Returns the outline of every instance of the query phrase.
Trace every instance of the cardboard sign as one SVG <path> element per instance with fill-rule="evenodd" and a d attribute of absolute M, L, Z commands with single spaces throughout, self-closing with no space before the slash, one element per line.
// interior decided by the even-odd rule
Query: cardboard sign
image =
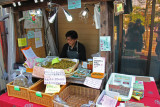
<path fill-rule="evenodd" d="M 27 46 L 27 42 L 26 38 L 18 38 L 18 46 L 20 47 Z"/>
<path fill-rule="evenodd" d="M 85 82 L 84 80 L 84 85 L 88 86 L 92 88 L 100 89 L 101 83 L 102 83 L 102 79 L 97 79 L 89 77 L 86 77 Z"/>
<path fill-rule="evenodd" d="M 63 69 L 45 69 L 44 80 L 44 84 L 49 84 L 62 85 L 66 85 L 66 78 L 65 73 Z"/>
<path fill-rule="evenodd" d="M 111 51 L 111 37 L 109 36 L 100 36 L 100 50 L 103 51 Z"/>
<path fill-rule="evenodd" d="M 32 49 L 30 45 L 29 47 L 28 47 L 21 49 L 21 50 L 25 57 L 27 59 L 32 58 L 30 59 L 35 58 L 37 57 L 33 50 Z"/>
<path fill-rule="evenodd" d="M 36 10 L 26 10 L 28 11 L 23 11 L 23 17 L 25 18 L 24 23 L 24 29 L 28 29 L 37 28 L 43 28 L 43 17 L 41 16 L 31 14 L 33 15 L 30 14 L 34 12 L 34 11 L 38 11 Z"/>
<path fill-rule="evenodd" d="M 46 87 L 45 93 L 58 93 L 60 90 L 60 85 L 47 84 Z"/>
<path fill-rule="evenodd" d="M 36 77 L 43 78 L 44 78 L 44 74 L 45 68 L 37 66 L 34 66 L 32 75 Z"/>
<path fill-rule="evenodd" d="M 74 9 L 81 8 L 81 0 L 68 0 L 68 9 Z"/>
<path fill-rule="evenodd" d="M 34 38 L 34 31 L 28 31 L 27 33 L 28 39 Z"/>
<path fill-rule="evenodd" d="M 136 77 L 136 81 L 140 81 L 147 82 L 151 82 L 150 77 Z"/>
<path fill-rule="evenodd" d="M 103 57 L 93 57 L 93 72 L 96 72 L 105 73 L 105 58 Z"/>
<path fill-rule="evenodd" d="M 42 47 L 43 45 L 42 39 L 42 35 L 41 31 L 37 31 L 39 32 L 35 32 L 35 42 L 36 48 Z"/>
<path fill-rule="evenodd" d="M 125 107 L 143 107 L 147 107 L 143 105 L 145 104 L 141 103 L 134 102 L 128 101 L 125 102 Z"/>

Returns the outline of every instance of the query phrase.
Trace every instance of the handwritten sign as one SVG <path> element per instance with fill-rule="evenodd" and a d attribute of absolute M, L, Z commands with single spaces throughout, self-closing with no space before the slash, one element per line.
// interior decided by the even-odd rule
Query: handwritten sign
<path fill-rule="evenodd" d="M 27 42 L 26 38 L 18 38 L 18 46 L 20 47 L 27 46 Z"/>
<path fill-rule="evenodd" d="M 44 84 L 49 84 L 62 85 L 66 85 L 66 80 L 65 73 L 63 69 L 45 69 L 44 80 Z"/>
<path fill-rule="evenodd" d="M 74 9 L 81 8 L 81 0 L 68 0 L 68 9 Z"/>
<path fill-rule="evenodd" d="M 111 37 L 109 36 L 100 36 L 100 50 L 103 51 L 111 51 Z"/>
<path fill-rule="evenodd" d="M 47 84 L 46 86 L 45 93 L 58 93 L 60 90 L 60 85 Z"/>
<path fill-rule="evenodd" d="M 105 73 L 105 58 L 103 57 L 93 57 L 93 72 L 96 72 Z"/>
<path fill-rule="evenodd" d="M 34 38 L 34 31 L 28 31 L 27 33 L 28 39 Z"/>
<path fill-rule="evenodd" d="M 39 32 L 35 32 L 35 42 L 36 48 L 42 47 L 43 46 L 42 39 L 42 35 L 41 31 L 37 31 Z"/>
<path fill-rule="evenodd" d="M 44 74 L 45 68 L 37 66 L 34 66 L 32 75 L 36 77 L 43 78 L 44 78 Z"/>
<path fill-rule="evenodd" d="M 30 59 L 32 59 L 37 57 L 35 53 L 34 52 L 31 47 L 28 47 L 21 49 L 26 59 L 32 58 Z"/>
<path fill-rule="evenodd" d="M 86 77 L 85 82 L 84 80 L 84 85 L 88 86 L 92 88 L 100 89 L 101 83 L 102 83 L 102 79 L 97 79 L 89 77 Z"/>

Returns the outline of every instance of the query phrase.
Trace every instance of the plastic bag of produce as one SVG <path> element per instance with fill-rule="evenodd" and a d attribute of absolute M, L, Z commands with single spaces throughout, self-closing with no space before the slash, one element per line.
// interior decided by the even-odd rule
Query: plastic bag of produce
<path fill-rule="evenodd" d="M 101 56 L 100 52 L 93 54 L 90 56 L 95 57 L 101 57 Z"/>
<path fill-rule="evenodd" d="M 32 75 L 29 75 L 28 78 L 28 86 L 29 88 L 32 84 L 33 86 Z"/>
<path fill-rule="evenodd" d="M 28 87 L 28 80 L 23 74 L 23 70 L 21 70 L 19 75 L 14 79 L 13 84 L 14 85 L 22 87 Z"/>

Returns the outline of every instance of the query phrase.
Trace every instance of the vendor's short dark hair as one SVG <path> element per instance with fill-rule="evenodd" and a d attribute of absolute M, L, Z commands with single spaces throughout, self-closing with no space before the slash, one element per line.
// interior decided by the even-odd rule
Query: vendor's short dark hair
<path fill-rule="evenodd" d="M 78 35 L 76 31 L 72 30 L 71 30 L 67 32 L 65 36 L 67 37 L 65 38 L 70 37 L 73 39 L 77 39 L 78 37 Z"/>

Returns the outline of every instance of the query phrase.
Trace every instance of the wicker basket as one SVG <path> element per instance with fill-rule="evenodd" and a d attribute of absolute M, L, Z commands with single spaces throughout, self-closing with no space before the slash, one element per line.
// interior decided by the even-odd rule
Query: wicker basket
<path fill-rule="evenodd" d="M 95 104 L 98 97 L 99 97 L 100 91 L 101 90 L 97 90 L 95 89 L 89 88 L 78 86 L 71 85 L 69 86 L 63 91 L 59 94 L 60 98 L 62 98 L 62 100 L 66 102 L 70 107 L 79 107 L 83 104 L 88 104 L 89 101 L 94 101 Z M 64 107 L 64 105 L 60 103 L 56 102 L 58 101 L 53 100 L 54 104 L 54 107 Z"/>
<path fill-rule="evenodd" d="M 7 88 L 8 96 L 12 96 L 15 97 L 27 100 L 29 100 L 28 89 L 30 88 L 20 87 L 19 86 L 20 91 L 17 91 L 14 89 L 15 85 L 13 85 L 13 81 L 7 84 Z M 41 80 L 38 81 L 31 86 L 33 86 L 39 83 L 40 81 Z"/>
<path fill-rule="evenodd" d="M 31 102 L 45 106 L 49 107 L 53 107 L 53 101 L 52 101 L 54 96 L 59 93 L 53 94 L 48 94 L 44 93 L 45 91 L 46 85 L 44 84 L 44 80 L 40 80 L 42 81 L 32 87 L 29 88 L 29 102 Z M 64 90 L 65 89 L 67 85 L 63 85 L 62 87 L 61 85 L 61 89 L 60 92 Z M 42 97 L 36 96 L 36 92 L 41 92 Z"/>

